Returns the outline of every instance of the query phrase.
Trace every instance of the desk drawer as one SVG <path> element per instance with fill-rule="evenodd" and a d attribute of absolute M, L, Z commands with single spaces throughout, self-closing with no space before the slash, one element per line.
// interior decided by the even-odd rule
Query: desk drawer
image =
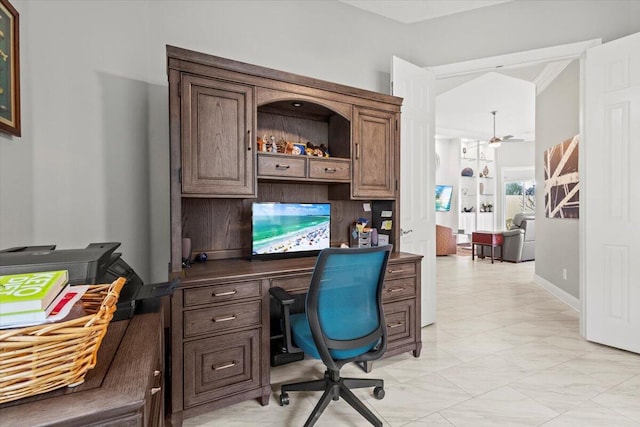
<path fill-rule="evenodd" d="M 236 393 L 260 387 L 260 328 L 229 334 L 225 334 L 211 338 L 193 341 L 184 344 L 184 406 L 189 407 L 229 396 Z"/>
<path fill-rule="evenodd" d="M 408 263 L 400 263 L 388 264 L 387 269 L 385 275 L 385 280 L 392 280 L 400 277 L 415 276 L 416 274 L 416 265 L 413 261 Z"/>
<path fill-rule="evenodd" d="M 315 159 L 309 158 L 309 178 L 326 180 L 331 181 L 350 181 L 351 177 L 350 164 L 350 160 L 342 160 L 344 161 L 337 160 Z"/>
<path fill-rule="evenodd" d="M 260 297 L 261 293 L 260 281 L 250 281 L 248 282 L 242 282 L 202 287 L 201 288 L 187 289 L 184 292 L 184 307 L 190 306 L 215 303 L 220 302 L 230 301 L 238 299 L 254 297 Z"/>
<path fill-rule="evenodd" d="M 229 330 L 229 329 L 255 325 L 259 326 L 261 321 L 261 301 L 225 305 L 216 307 L 185 311 L 184 314 L 184 336 L 189 337 L 208 333 L 212 333 Z"/>
<path fill-rule="evenodd" d="M 389 349 L 401 344 L 415 341 L 415 302 L 412 300 L 406 300 L 397 302 L 384 304 L 385 321 L 387 326 L 388 344 Z"/>
<path fill-rule="evenodd" d="M 395 280 L 385 280 L 383 288 L 382 298 L 383 302 L 400 299 L 413 296 L 416 294 L 416 282 L 415 278 L 408 277 L 410 278 L 397 279 Z"/>
<path fill-rule="evenodd" d="M 276 278 L 271 280 L 271 287 L 280 287 L 291 293 L 300 293 L 305 292 L 308 290 L 311 280 L 311 274 L 306 274 L 302 275 L 280 278 Z"/>
<path fill-rule="evenodd" d="M 298 157 L 290 155 L 286 156 L 264 155 L 258 155 L 258 176 L 267 177 L 265 176 L 276 177 L 288 177 L 306 178 L 306 166 L 304 157 Z"/>

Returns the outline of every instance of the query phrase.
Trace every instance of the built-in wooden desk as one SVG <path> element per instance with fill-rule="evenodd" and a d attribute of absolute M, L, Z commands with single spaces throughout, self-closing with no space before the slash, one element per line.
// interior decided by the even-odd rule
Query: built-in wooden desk
<path fill-rule="evenodd" d="M 268 404 L 271 391 L 269 375 L 270 363 L 270 312 L 269 287 L 279 286 L 292 293 L 303 292 L 308 289 L 316 257 L 264 261 L 251 261 L 244 259 L 221 260 L 195 264 L 183 271 L 180 286 L 175 290 L 171 304 L 172 365 L 171 404 L 173 425 L 181 425 L 182 419 L 245 400 L 256 398 L 264 405 Z M 392 253 L 385 276 L 383 298 L 388 334 L 387 356 L 411 351 L 416 358 L 421 350 L 420 317 L 420 281 L 422 256 L 404 253 Z"/>
<path fill-rule="evenodd" d="M 162 318 L 160 313 L 138 314 L 130 319 L 111 323 L 99 349 L 95 368 L 88 371 L 83 384 L 73 388 L 65 387 L 46 393 L 6 403 L 0 405 L 0 425 L 13 427 L 54 426 L 150 426 L 155 427 L 164 425 L 163 359 L 164 355 Z"/>

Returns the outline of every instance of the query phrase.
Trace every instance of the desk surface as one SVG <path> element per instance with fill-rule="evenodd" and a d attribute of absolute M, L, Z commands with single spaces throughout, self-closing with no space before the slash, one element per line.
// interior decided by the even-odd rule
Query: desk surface
<path fill-rule="evenodd" d="M 253 261 L 246 259 L 214 260 L 201 263 L 194 263 L 189 268 L 183 269 L 180 277 L 192 283 L 201 279 L 208 282 L 212 280 L 233 280 L 239 278 L 248 279 L 262 277 L 278 272 L 280 274 L 311 272 L 314 268 L 317 257 L 302 257 L 298 258 L 282 259 L 260 261 Z M 414 254 L 399 252 L 401 253 L 392 253 L 389 260 L 392 264 L 398 262 L 419 260 L 423 256 Z"/>
<path fill-rule="evenodd" d="M 0 425 L 16 427 L 21 426 L 39 426 L 46 425 L 83 426 L 108 418 L 115 418 L 140 410 L 144 405 L 148 379 L 147 375 L 140 375 L 154 370 L 157 354 L 149 348 L 149 344 L 157 341 L 161 319 L 160 313 L 138 314 L 131 319 L 111 323 L 100 347 L 96 366 L 87 373 L 84 383 L 74 388 L 65 387 L 46 393 L 10 402 L 0 405 Z"/>

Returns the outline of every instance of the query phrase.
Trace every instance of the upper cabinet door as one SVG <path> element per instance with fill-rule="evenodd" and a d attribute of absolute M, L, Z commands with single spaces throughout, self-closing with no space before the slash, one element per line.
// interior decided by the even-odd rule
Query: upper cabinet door
<path fill-rule="evenodd" d="M 396 113 L 354 107 L 354 118 L 352 146 L 353 170 L 352 197 L 356 199 L 364 198 L 385 199 L 395 198 L 396 181 L 395 174 L 396 160 L 395 156 L 396 146 Z"/>
<path fill-rule="evenodd" d="M 254 157 L 254 130 L 255 122 L 254 87 L 250 86 L 183 74 L 181 83 L 182 145 L 182 193 L 196 197 L 255 197 L 256 193 Z"/>

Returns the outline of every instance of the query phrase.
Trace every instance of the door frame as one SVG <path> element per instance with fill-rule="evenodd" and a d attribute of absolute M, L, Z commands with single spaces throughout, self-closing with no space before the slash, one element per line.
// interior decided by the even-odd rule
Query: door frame
<path fill-rule="evenodd" d="M 585 81 L 584 76 L 586 51 L 591 48 L 602 44 L 602 39 L 598 38 L 569 44 L 560 45 L 496 56 L 430 67 L 425 67 L 434 73 L 436 80 L 476 73 L 495 71 L 504 68 L 534 65 L 542 62 L 580 59 L 580 95 L 581 99 L 579 103 L 579 134 L 584 134 L 585 126 L 584 122 L 585 108 L 584 103 Z M 579 248 L 580 296 L 579 300 L 580 314 L 580 334 L 585 337 L 586 309 L 586 293 L 584 277 L 586 267 L 585 263 L 586 243 L 584 236 L 586 231 L 584 221 L 579 219 Z M 584 158 L 582 155 L 579 160 L 579 169 L 585 170 Z M 580 217 L 584 218 L 584 205 L 581 205 Z M 435 150 L 435 137 L 433 142 Z M 435 112 L 437 118 L 437 106 Z M 435 180 L 435 169 L 433 172 Z"/>

